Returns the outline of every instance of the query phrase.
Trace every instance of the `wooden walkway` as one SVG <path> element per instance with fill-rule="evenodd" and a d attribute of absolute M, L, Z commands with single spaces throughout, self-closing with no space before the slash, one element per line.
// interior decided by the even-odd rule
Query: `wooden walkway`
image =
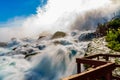
<path fill-rule="evenodd" d="M 93 55 L 82 58 L 78 58 L 76 59 L 77 67 L 77 74 L 69 76 L 69 77 L 62 79 L 63 80 L 120 80 L 120 77 L 118 77 L 112 76 L 112 72 L 115 68 L 120 67 L 120 65 L 113 63 L 108 60 L 111 58 L 120 58 L 120 55 L 110 54 L 95 54 L 97 55 Z M 86 64 L 90 66 L 91 68 L 90 70 L 86 70 L 83 72 L 81 72 L 81 64 Z M 105 61 L 101 60 L 103 61 L 100 61 L 101 57 L 103 59 L 105 59 Z"/>

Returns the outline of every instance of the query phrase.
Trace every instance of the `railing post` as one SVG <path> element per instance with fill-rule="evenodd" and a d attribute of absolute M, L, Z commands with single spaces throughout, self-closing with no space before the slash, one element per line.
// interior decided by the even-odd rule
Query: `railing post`
<path fill-rule="evenodd" d="M 109 61 L 109 57 L 107 55 L 106 57 L 106 61 Z"/>
<path fill-rule="evenodd" d="M 98 55 L 97 60 L 99 60 L 99 56 Z"/>
<path fill-rule="evenodd" d="M 79 63 L 77 63 L 77 73 L 81 73 L 81 64 Z"/>
<path fill-rule="evenodd" d="M 112 80 L 112 72 L 108 72 L 110 73 L 107 73 L 106 78 L 106 80 Z"/>
<path fill-rule="evenodd" d="M 107 56 L 105 56 L 105 60 L 108 61 L 109 61 L 109 57 Z"/>

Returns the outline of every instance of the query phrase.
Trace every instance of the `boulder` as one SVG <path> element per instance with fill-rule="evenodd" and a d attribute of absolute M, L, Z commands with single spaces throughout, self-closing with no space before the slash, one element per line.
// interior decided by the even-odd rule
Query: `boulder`
<path fill-rule="evenodd" d="M 4 42 L 0 42 L 0 47 L 6 47 L 7 45 L 8 44 Z"/>
<path fill-rule="evenodd" d="M 39 36 L 38 40 L 42 39 L 43 38 L 47 36 Z"/>
<path fill-rule="evenodd" d="M 64 32 L 58 31 L 55 33 L 54 34 L 52 37 L 52 39 L 65 37 L 66 35 L 66 33 Z"/>
<path fill-rule="evenodd" d="M 25 58 L 24 56 L 25 60 L 27 58 L 35 55 L 39 53 L 33 53 L 25 55 Z"/>
<path fill-rule="evenodd" d="M 72 31 L 71 36 L 76 36 L 77 34 L 77 32 L 73 32 Z"/>
<path fill-rule="evenodd" d="M 54 41 L 53 43 L 56 45 L 60 44 L 66 46 L 67 45 L 71 45 L 72 43 L 68 41 L 64 40 L 59 40 L 61 41 Z"/>
<path fill-rule="evenodd" d="M 46 46 L 44 45 L 37 45 L 36 47 L 40 50 L 42 50 L 46 48 Z"/>
<path fill-rule="evenodd" d="M 89 41 L 96 37 L 95 33 L 84 33 L 79 36 L 79 41 Z"/>

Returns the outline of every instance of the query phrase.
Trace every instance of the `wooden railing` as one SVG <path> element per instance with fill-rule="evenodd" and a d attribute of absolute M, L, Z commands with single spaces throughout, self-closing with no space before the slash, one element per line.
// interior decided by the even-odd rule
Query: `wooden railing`
<path fill-rule="evenodd" d="M 78 58 L 76 59 L 77 65 L 77 74 L 73 75 L 63 79 L 61 80 L 101 80 L 99 79 L 103 78 L 103 80 L 120 80 L 120 78 L 118 77 L 116 77 L 112 76 L 112 72 L 116 67 L 120 67 L 120 65 L 118 64 L 113 63 L 108 60 L 111 58 L 118 58 L 116 57 L 120 58 L 120 55 L 110 54 L 95 54 L 97 55 L 93 55 L 82 58 Z M 87 64 L 91 66 L 92 67 L 91 69 L 87 71 L 81 72 L 81 64 Z M 99 61 L 102 56 L 102 59 L 105 59 L 105 61 L 101 60 L 103 61 Z M 96 61 L 95 59 L 96 57 Z"/>
<path fill-rule="evenodd" d="M 97 58 L 98 61 L 99 59 L 99 57 L 105 57 L 103 58 L 107 61 L 109 61 L 110 56 L 112 58 L 120 58 L 120 55 L 114 54 L 96 54 L 94 55 L 93 55 L 85 57 L 86 58 L 90 59 Z"/>

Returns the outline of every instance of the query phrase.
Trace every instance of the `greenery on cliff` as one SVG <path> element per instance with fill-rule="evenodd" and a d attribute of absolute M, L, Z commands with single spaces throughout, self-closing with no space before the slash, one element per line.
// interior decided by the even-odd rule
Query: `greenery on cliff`
<path fill-rule="evenodd" d="M 116 30 L 114 29 L 110 29 L 107 31 L 106 40 L 108 43 L 108 45 L 107 46 L 112 49 L 116 51 L 120 51 L 120 29 Z"/>
<path fill-rule="evenodd" d="M 113 50 L 118 51 L 120 52 L 120 18 L 115 18 L 117 19 L 112 19 L 112 20 L 104 24 L 99 24 L 97 30 L 96 31 L 97 35 L 102 36 L 107 36 L 105 38 L 108 43 L 107 46 Z"/>

